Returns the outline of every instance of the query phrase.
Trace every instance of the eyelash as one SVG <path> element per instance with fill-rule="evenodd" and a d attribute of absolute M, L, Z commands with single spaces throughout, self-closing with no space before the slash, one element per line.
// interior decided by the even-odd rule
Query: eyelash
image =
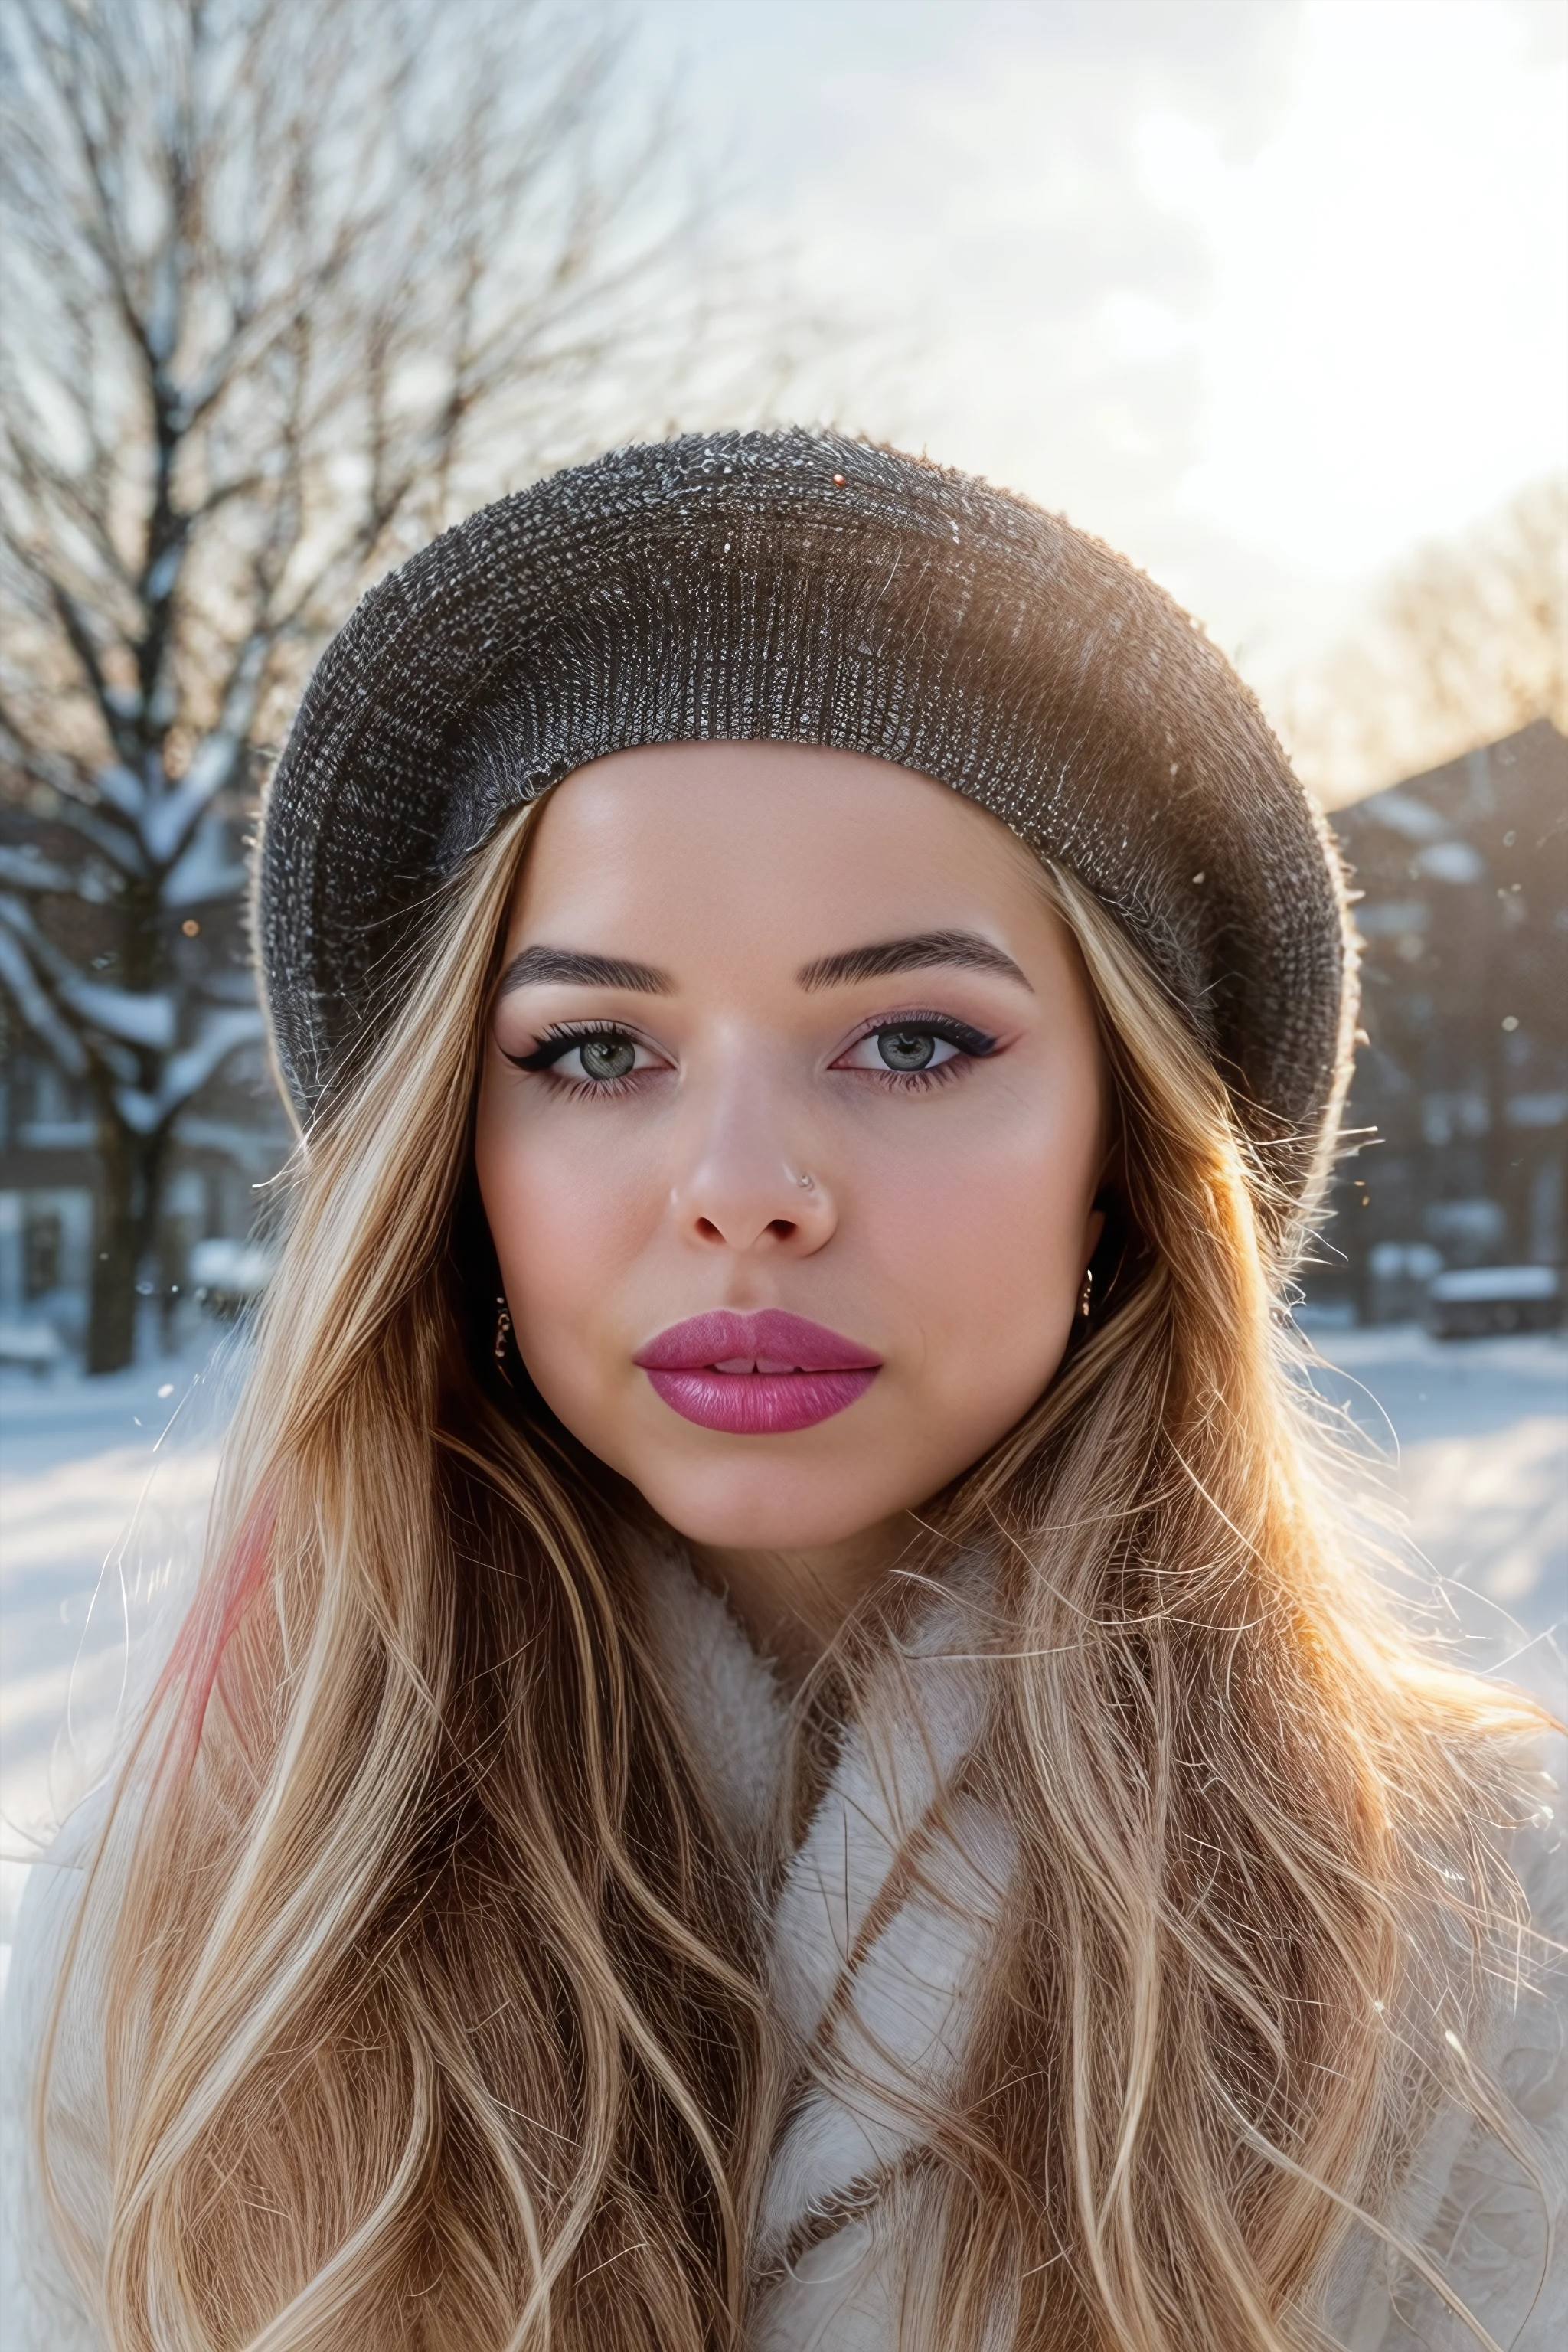
<path fill-rule="evenodd" d="M 888 1068 L 854 1073 L 858 1076 L 868 1076 L 889 1091 L 921 1092 L 963 1078 L 974 1061 L 987 1057 L 995 1050 L 997 1039 L 947 1013 L 914 1009 L 890 1015 L 883 1013 L 864 1024 L 840 1052 L 839 1060 L 867 1040 L 882 1034 L 908 1030 L 937 1038 L 957 1048 L 952 1059 L 921 1070 L 900 1072 Z"/>
<path fill-rule="evenodd" d="M 954 1058 L 921 1070 L 898 1071 L 889 1068 L 854 1073 L 871 1077 L 889 1091 L 922 1092 L 962 1077 L 973 1063 L 994 1052 L 997 1039 L 949 1014 L 913 1010 L 893 1015 L 881 1014 L 866 1023 L 846 1044 L 833 1066 L 869 1038 L 903 1029 L 931 1035 L 955 1046 Z M 543 1077 L 552 1087 L 575 1099 L 616 1097 L 631 1090 L 645 1073 L 632 1072 L 620 1078 L 592 1079 L 562 1077 L 553 1065 L 574 1047 L 598 1040 L 637 1040 L 629 1031 L 608 1024 L 553 1024 L 543 1031 L 530 1054 L 505 1055 L 518 1069 Z"/>
<path fill-rule="evenodd" d="M 632 1072 L 620 1078 L 599 1079 L 574 1078 L 558 1075 L 553 1065 L 574 1047 L 599 1040 L 627 1040 L 635 1045 L 641 1043 L 628 1031 L 611 1024 L 552 1024 L 541 1034 L 532 1050 L 527 1055 L 508 1054 L 505 1057 L 521 1070 L 542 1076 L 552 1088 L 574 1099 L 616 1097 L 632 1089 L 637 1078 L 648 1073 Z"/>

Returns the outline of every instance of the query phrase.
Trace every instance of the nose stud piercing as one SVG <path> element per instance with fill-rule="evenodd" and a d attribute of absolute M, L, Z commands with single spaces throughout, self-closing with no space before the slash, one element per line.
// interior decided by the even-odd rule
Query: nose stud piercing
<path fill-rule="evenodd" d="M 1080 1318 L 1088 1319 L 1091 1312 L 1093 1281 L 1092 1269 L 1087 1269 L 1079 1297 L 1078 1311 Z"/>
<path fill-rule="evenodd" d="M 798 1184 L 802 1189 L 809 1191 L 815 1189 L 815 1179 L 808 1173 L 802 1173 L 796 1180 Z"/>

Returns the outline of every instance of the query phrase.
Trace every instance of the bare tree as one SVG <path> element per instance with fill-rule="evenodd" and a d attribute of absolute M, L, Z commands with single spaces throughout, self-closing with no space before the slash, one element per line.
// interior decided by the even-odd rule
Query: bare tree
<path fill-rule="evenodd" d="M 1342 648 L 1298 693 L 1283 726 L 1301 772 L 1332 801 L 1436 764 L 1481 742 L 1496 740 L 1545 716 L 1568 732 L 1568 484 L 1551 477 L 1524 489 L 1501 511 L 1462 536 L 1427 547 L 1394 577 L 1361 640 Z"/>
<path fill-rule="evenodd" d="M 110 1370 L 133 1355 L 136 1282 L 154 1237 L 171 1142 L 189 1105 L 261 1027 L 248 975 L 205 943 L 243 888 L 241 835 L 261 749 L 275 738 L 310 655 L 365 581 L 461 512 L 551 462 L 665 416 L 700 329 L 688 243 L 658 126 L 627 85 L 616 40 L 581 0 L 12 0 L 0 54 L 0 286 L 9 331 L 0 373 L 0 982 L 25 1033 L 91 1095 L 100 1167 L 88 1364 Z"/>

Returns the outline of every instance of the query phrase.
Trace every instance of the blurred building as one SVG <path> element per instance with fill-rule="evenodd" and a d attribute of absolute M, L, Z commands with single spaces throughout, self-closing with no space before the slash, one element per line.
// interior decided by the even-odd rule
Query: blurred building
<path fill-rule="evenodd" d="M 1364 1321 L 1416 1312 L 1426 1283 L 1439 1267 L 1528 1263 L 1563 1265 L 1568 1151 L 1568 740 L 1545 720 L 1337 812 L 1332 821 L 1362 898 L 1354 911 L 1364 946 L 1363 1024 L 1347 1120 L 1354 1144 L 1336 1180 L 1322 1247 L 1306 1285 L 1312 1302 L 1342 1299 Z"/>
<path fill-rule="evenodd" d="M 74 1346 L 83 1335 L 94 1237 L 98 1150 L 89 1087 L 62 1072 L 35 1042 L 0 991 L 0 1326 L 47 1324 Z M 261 1045 L 237 1049 L 179 1118 L 170 1156 L 153 1262 L 143 1272 L 143 1289 L 162 1305 L 166 1330 L 178 1326 L 188 1300 L 190 1255 L 196 1244 L 218 1238 L 244 1241 L 256 1225 L 267 1181 L 286 1160 L 292 1139 Z M 177 980 L 200 986 L 206 1003 L 255 1003 L 244 906 L 237 898 L 204 907 L 199 919 L 171 917 Z M 100 929 L 106 951 L 113 940 L 112 909 L 72 899 L 58 909 L 63 936 L 77 957 L 112 978 L 112 958 L 92 953 Z M 0 839 L 56 854 L 53 827 L 22 809 L 0 809 Z M 227 835 L 226 855 L 241 858 L 252 813 L 239 798 L 216 814 Z"/>

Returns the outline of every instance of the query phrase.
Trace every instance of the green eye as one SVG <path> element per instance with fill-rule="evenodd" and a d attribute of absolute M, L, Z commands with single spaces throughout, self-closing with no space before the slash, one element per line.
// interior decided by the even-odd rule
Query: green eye
<path fill-rule="evenodd" d="M 937 1039 L 930 1033 L 915 1029 L 894 1029 L 878 1033 L 877 1043 L 881 1060 L 888 1068 L 897 1071 L 911 1071 L 922 1069 L 931 1065 L 936 1053 Z"/>
<path fill-rule="evenodd" d="M 929 1014 L 913 1012 L 866 1030 L 832 1066 L 901 1077 L 924 1077 L 936 1075 L 956 1064 L 982 1059 L 995 1050 L 997 1039 L 947 1013 L 934 1011 Z"/>
<path fill-rule="evenodd" d="M 620 1036 L 585 1039 L 577 1049 L 584 1074 L 591 1078 L 600 1080 L 616 1080 L 627 1075 L 633 1070 L 637 1057 L 637 1049 L 632 1040 Z"/>
<path fill-rule="evenodd" d="M 608 1089 L 637 1074 L 661 1066 L 658 1055 L 632 1035 L 612 1030 L 598 1030 L 577 1034 L 549 1034 L 527 1055 L 511 1056 L 519 1068 L 594 1089 Z"/>

